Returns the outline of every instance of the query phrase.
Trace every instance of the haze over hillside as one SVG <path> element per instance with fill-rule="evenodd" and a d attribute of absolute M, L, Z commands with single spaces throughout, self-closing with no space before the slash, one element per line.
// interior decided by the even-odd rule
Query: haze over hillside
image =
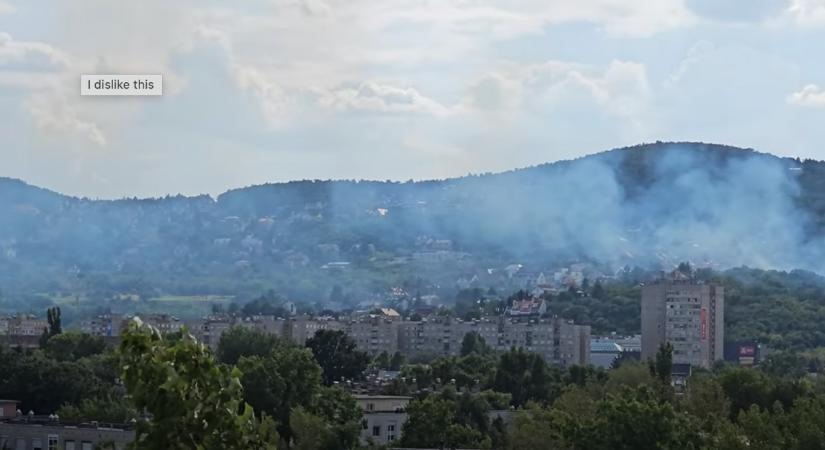
<path fill-rule="evenodd" d="M 825 230 L 825 162 L 794 160 L 727 146 L 687 143 L 659 143 L 609 151 L 587 157 L 501 173 L 425 182 L 300 181 L 235 189 L 213 199 L 207 196 L 100 201 L 68 197 L 9 179 L 0 179 L 0 286 L 9 291 L 36 291 L 70 289 L 90 276 L 150 289 L 203 294 L 231 291 L 236 285 L 251 289 L 278 288 L 298 297 L 326 295 L 317 285 L 342 283 L 359 293 L 380 290 L 415 276 L 446 283 L 481 270 L 512 264 L 591 263 L 609 270 L 624 266 L 667 267 L 687 259 L 697 265 L 721 268 L 743 265 L 764 268 L 803 268 L 822 272 Z"/>

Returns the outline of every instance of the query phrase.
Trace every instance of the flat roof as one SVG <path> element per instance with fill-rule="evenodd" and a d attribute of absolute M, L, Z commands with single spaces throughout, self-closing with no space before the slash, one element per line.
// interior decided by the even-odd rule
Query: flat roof
<path fill-rule="evenodd" d="M 413 397 L 405 396 L 380 395 L 357 394 L 352 396 L 356 399 L 385 399 L 412 400 Z"/>

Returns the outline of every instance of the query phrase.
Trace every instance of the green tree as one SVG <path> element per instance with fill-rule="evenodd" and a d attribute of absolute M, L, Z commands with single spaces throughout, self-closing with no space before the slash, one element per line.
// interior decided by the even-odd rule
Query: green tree
<path fill-rule="evenodd" d="M 743 410 L 739 413 L 737 422 L 743 431 L 751 448 L 757 448 L 761 450 L 781 450 L 791 448 L 778 424 L 776 418 L 783 413 L 775 410 L 774 414 L 760 408 L 756 405 L 751 405 L 748 409 Z"/>
<path fill-rule="evenodd" d="M 372 363 L 374 367 L 381 369 L 388 369 L 390 365 L 390 358 L 389 354 L 385 350 L 376 356 Z"/>
<path fill-rule="evenodd" d="M 58 335 L 62 332 L 62 327 L 61 312 L 59 307 L 47 308 L 47 319 L 48 327 L 44 329 L 39 341 L 39 347 L 43 348 L 51 337 Z"/>
<path fill-rule="evenodd" d="M 406 360 L 404 354 L 397 350 L 393 355 L 390 361 L 390 370 L 396 371 L 400 371 Z"/>
<path fill-rule="evenodd" d="M 665 385 L 670 385 L 672 372 L 673 348 L 669 341 L 660 346 L 655 357 L 655 359 L 651 364 L 651 370 L 653 375 L 658 378 L 661 383 Z"/>
<path fill-rule="evenodd" d="M 216 352 L 217 358 L 221 363 L 235 365 L 242 356 L 268 356 L 276 349 L 284 345 L 278 337 L 257 330 L 236 326 L 228 330 L 221 335 Z"/>
<path fill-rule="evenodd" d="M 30 410 L 38 414 L 50 414 L 56 412 L 63 404 L 78 404 L 82 399 L 95 397 L 104 393 L 104 385 L 87 365 L 81 362 L 65 361 L 57 361 L 46 357 L 40 352 L 25 354 L 14 352 L 3 352 L 3 361 L 0 361 L 0 398 L 14 398 L 22 401 L 21 409 L 26 412 Z"/>
<path fill-rule="evenodd" d="M 88 421 L 92 420 L 104 422 L 119 423 L 126 423 L 133 419 L 137 419 L 139 416 L 136 410 L 128 402 L 124 402 L 122 398 L 117 398 L 110 394 L 83 399 L 77 405 L 67 404 L 63 405 L 57 412 L 62 420 L 77 421 Z"/>
<path fill-rule="evenodd" d="M 48 357 L 63 361 L 72 361 L 91 356 L 103 353 L 106 349 L 106 345 L 102 337 L 98 336 L 94 336 L 84 333 L 68 332 L 52 336 L 45 342 L 44 351 Z"/>
<path fill-rule="evenodd" d="M 597 412 L 593 419 L 586 420 L 562 413 L 556 420 L 562 437 L 572 448 L 614 449 L 619 450 L 647 450 L 701 448 L 703 444 L 698 427 L 692 418 L 675 410 L 669 402 L 662 401 L 654 390 L 647 387 L 641 387 L 636 389 L 625 389 L 618 395 L 610 394 L 599 403 Z"/>
<path fill-rule="evenodd" d="M 265 357 L 253 356 L 241 358 L 237 364 L 243 375 L 241 379 L 244 387 L 244 397 L 259 415 L 270 415 L 278 421 L 278 431 L 288 447 L 293 437 L 290 422 L 290 411 L 299 406 L 308 407 L 312 405 L 321 385 L 321 370 L 307 349 L 292 346 L 282 348 Z"/>
<path fill-rule="evenodd" d="M 307 340 L 306 345 L 311 351 L 323 371 L 323 379 L 325 384 L 330 385 L 334 382 L 346 379 L 357 379 L 361 377 L 369 362 L 369 356 L 365 353 L 357 350 L 355 342 L 342 331 L 324 330 L 319 330 L 313 337 Z"/>
<path fill-rule="evenodd" d="M 750 409 L 751 405 L 755 405 L 764 409 L 772 406 L 774 399 L 774 383 L 768 376 L 757 370 L 741 367 L 728 367 L 718 375 L 718 381 L 731 403 L 731 418 L 735 419 L 741 411 Z"/>
<path fill-rule="evenodd" d="M 555 382 L 559 376 L 553 374 L 541 356 L 518 348 L 502 354 L 497 367 L 493 384 L 493 389 L 499 392 L 512 394 L 512 402 L 514 406 L 522 406 L 529 400 L 540 402 L 549 402 L 554 394 Z"/>
<path fill-rule="evenodd" d="M 485 355 L 491 353 L 491 350 L 482 336 L 476 332 L 472 331 L 465 334 L 462 340 L 460 356 L 467 356 L 474 353 L 480 355 Z"/>
<path fill-rule="evenodd" d="M 316 395 L 311 405 L 297 408 L 290 414 L 290 425 L 296 444 L 296 448 L 308 448 L 323 450 L 348 450 L 358 446 L 361 427 L 362 412 L 351 395 L 337 386 L 330 387 L 322 386 Z M 299 422 L 295 423 L 297 410 L 302 413 L 298 417 Z"/>
<path fill-rule="evenodd" d="M 243 390 L 239 371 L 217 364 L 208 350 L 184 330 L 183 337 L 173 343 L 167 342 L 157 330 L 144 328 L 139 322 L 130 324 L 123 334 L 119 349 L 123 363 L 122 379 L 132 402 L 138 410 L 148 412 L 152 418 L 149 422 L 138 421 L 135 441 L 130 447 L 150 450 L 217 449 L 245 450 L 250 449 L 274 449 L 277 438 L 273 422 L 267 418 L 257 421 L 252 407 L 242 401 Z"/>
<path fill-rule="evenodd" d="M 471 448 L 481 443 L 483 436 L 472 428 L 455 422 L 456 407 L 454 403 L 448 400 L 443 400 L 430 396 L 423 400 L 417 400 L 410 403 L 407 409 L 408 417 L 407 421 L 403 426 L 401 445 L 405 447 L 420 448 L 434 448 L 438 449 L 451 448 Z"/>

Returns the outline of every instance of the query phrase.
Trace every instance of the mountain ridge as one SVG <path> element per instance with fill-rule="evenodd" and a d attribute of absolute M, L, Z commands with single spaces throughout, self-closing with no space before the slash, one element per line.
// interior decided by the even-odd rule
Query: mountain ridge
<path fill-rule="evenodd" d="M 515 263 L 541 268 L 565 262 L 584 262 L 606 269 L 627 266 L 666 268 L 685 259 L 705 267 L 722 268 L 744 265 L 769 269 L 802 268 L 822 273 L 825 259 L 825 162 L 787 158 L 716 144 L 660 142 L 611 150 L 583 157 L 506 171 L 439 180 L 409 182 L 320 180 L 265 184 L 230 190 L 216 197 L 179 195 L 144 199 L 96 200 L 73 197 L 7 179 L 0 181 L 0 289 L 33 292 L 76 289 L 79 277 L 118 287 L 119 292 L 149 290 L 177 293 L 213 294 L 272 288 L 303 299 L 327 295 L 330 286 L 344 283 L 357 295 L 368 296 L 415 279 L 426 279 L 434 285 L 446 286 L 489 269 Z M 338 273 L 325 269 L 330 262 L 350 262 L 348 271 Z"/>
<path fill-rule="evenodd" d="M 723 144 L 717 144 L 694 141 L 657 141 L 650 143 L 644 143 L 611 149 L 588 154 L 573 158 L 545 162 L 537 164 L 493 172 L 469 173 L 465 175 L 452 177 L 411 180 L 344 179 L 298 179 L 247 185 L 231 188 L 215 196 L 208 194 L 193 194 L 171 193 L 156 197 L 141 197 L 99 198 L 66 194 L 55 190 L 30 183 L 20 178 L 0 176 L 0 190 L 12 185 L 22 188 L 32 188 L 47 194 L 53 194 L 68 199 L 90 201 L 109 202 L 143 200 L 159 200 L 169 198 L 198 198 L 209 197 L 216 201 L 222 196 L 229 193 L 251 189 L 282 186 L 298 183 L 375 183 L 380 184 L 441 183 L 476 177 L 493 177 L 535 170 L 540 170 L 556 165 L 562 165 L 592 158 L 600 158 L 617 152 L 655 150 L 670 146 L 689 146 L 696 150 L 706 149 L 713 151 L 723 150 L 776 158 L 784 161 L 824 163 L 825 160 L 807 159 L 780 156 L 765 152 L 759 152 L 754 149 Z"/>

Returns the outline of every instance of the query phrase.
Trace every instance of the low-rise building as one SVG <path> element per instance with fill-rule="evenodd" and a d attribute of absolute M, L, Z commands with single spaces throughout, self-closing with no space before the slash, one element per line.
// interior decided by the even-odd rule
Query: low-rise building
<path fill-rule="evenodd" d="M 101 448 L 105 445 L 116 450 L 124 450 L 135 438 L 135 432 L 130 425 L 116 425 L 93 422 L 70 424 L 61 423 L 55 416 L 19 416 L 0 421 L 0 448 L 4 449 L 25 450 L 91 450 Z"/>
<path fill-rule="evenodd" d="M 403 426 L 407 419 L 406 409 L 412 397 L 380 395 L 354 395 L 356 403 L 363 412 L 361 442 L 366 445 L 371 443 L 377 445 L 389 445 L 401 438 Z"/>

